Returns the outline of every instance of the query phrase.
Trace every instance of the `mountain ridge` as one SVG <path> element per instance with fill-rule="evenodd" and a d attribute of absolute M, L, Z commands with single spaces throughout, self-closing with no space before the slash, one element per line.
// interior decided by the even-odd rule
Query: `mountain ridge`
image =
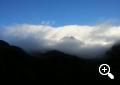
<path fill-rule="evenodd" d="M 55 50 L 49 51 L 45 53 L 41 54 L 36 54 L 35 56 L 27 54 L 24 50 L 18 47 L 11 45 L 10 46 L 7 42 L 3 41 L 0 40 L 0 68 L 2 69 L 0 73 L 2 75 L 1 78 L 6 81 L 11 79 L 15 81 L 16 80 L 22 80 L 37 81 L 41 81 L 41 82 L 45 80 L 47 81 L 51 80 L 51 82 L 55 82 L 55 80 L 59 82 L 65 83 L 70 84 L 68 83 L 74 84 L 74 82 L 78 82 L 81 80 L 102 80 L 106 79 L 109 80 L 109 77 L 107 76 L 103 76 L 99 74 L 98 69 L 99 65 L 105 63 L 109 64 L 111 66 L 111 70 L 114 74 L 116 78 L 116 79 L 120 76 L 119 71 L 120 73 L 120 67 L 119 69 L 120 64 L 119 59 L 120 61 L 120 44 L 116 45 L 118 46 L 114 45 L 104 56 L 107 58 L 105 60 L 87 59 L 85 59 L 74 56 Z M 10 77 L 12 76 L 13 78 Z"/>

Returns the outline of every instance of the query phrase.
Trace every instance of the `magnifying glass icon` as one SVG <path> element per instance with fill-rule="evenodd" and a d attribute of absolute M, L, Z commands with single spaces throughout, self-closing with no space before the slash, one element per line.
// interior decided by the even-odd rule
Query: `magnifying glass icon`
<path fill-rule="evenodd" d="M 99 73 L 102 75 L 108 75 L 108 76 L 110 79 L 114 79 L 114 75 L 111 73 L 110 72 L 110 66 L 107 64 L 101 64 L 99 67 Z"/>

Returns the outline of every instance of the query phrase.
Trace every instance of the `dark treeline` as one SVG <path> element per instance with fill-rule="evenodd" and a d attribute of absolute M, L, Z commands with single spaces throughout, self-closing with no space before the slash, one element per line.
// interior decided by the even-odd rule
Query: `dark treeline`
<path fill-rule="evenodd" d="M 102 80 L 104 79 L 109 80 L 111 79 L 107 76 L 104 76 L 100 75 L 98 69 L 100 64 L 106 63 L 110 65 L 111 67 L 111 73 L 113 73 L 115 77 L 115 79 L 120 79 L 120 45 L 118 44 L 114 45 L 111 49 L 104 54 L 104 59 L 97 60 L 95 59 L 83 59 L 79 57 L 69 55 L 55 50 L 46 52 L 42 54 L 38 53 L 33 56 L 26 53 L 25 51 L 18 47 L 10 45 L 7 42 L 0 40 L 0 79 L 7 81 L 11 80 L 10 81 L 12 82 L 17 81 L 29 81 L 29 82 L 33 81 L 37 81 L 40 83 L 45 83 L 43 84 L 50 82 L 48 83 L 65 84 L 69 84 L 67 83 L 73 84 L 77 82 L 80 83 L 81 80 Z"/>

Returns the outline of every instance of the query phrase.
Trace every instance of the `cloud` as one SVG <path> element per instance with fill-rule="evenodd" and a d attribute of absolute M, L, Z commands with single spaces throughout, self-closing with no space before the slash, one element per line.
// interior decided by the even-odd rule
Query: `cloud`
<path fill-rule="evenodd" d="M 114 26 L 106 24 L 103 24 L 94 26 L 90 26 L 72 25 L 68 25 L 59 27 L 55 27 L 47 25 L 35 25 L 25 24 L 21 24 L 19 25 L 9 26 L 5 27 L 0 30 L 0 39 L 4 40 L 14 45 L 16 45 L 20 47 L 29 52 L 38 51 L 44 52 L 48 50 L 57 50 L 70 54 L 85 58 L 95 58 L 99 56 L 111 47 L 112 45 L 120 40 L 120 26 Z"/>

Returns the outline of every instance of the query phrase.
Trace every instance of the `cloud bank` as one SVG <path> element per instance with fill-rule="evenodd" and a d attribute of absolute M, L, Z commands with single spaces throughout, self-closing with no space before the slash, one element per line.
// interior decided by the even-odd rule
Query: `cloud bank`
<path fill-rule="evenodd" d="M 22 48 L 28 52 L 32 52 L 39 51 L 44 52 L 50 50 L 56 50 L 61 51 L 65 53 L 71 54 L 79 57 L 88 58 L 93 58 L 100 57 L 100 55 L 110 48 L 114 43 L 119 42 L 120 38 L 120 26 L 116 26 L 101 24 L 102 25 L 90 26 L 72 25 L 68 25 L 59 27 L 55 27 L 47 25 L 34 25 L 26 24 L 22 24 L 20 25 L 8 26 L 1 29 L 0 30 L 0 39 L 4 40 L 10 43 L 10 44 L 18 46 Z"/>

